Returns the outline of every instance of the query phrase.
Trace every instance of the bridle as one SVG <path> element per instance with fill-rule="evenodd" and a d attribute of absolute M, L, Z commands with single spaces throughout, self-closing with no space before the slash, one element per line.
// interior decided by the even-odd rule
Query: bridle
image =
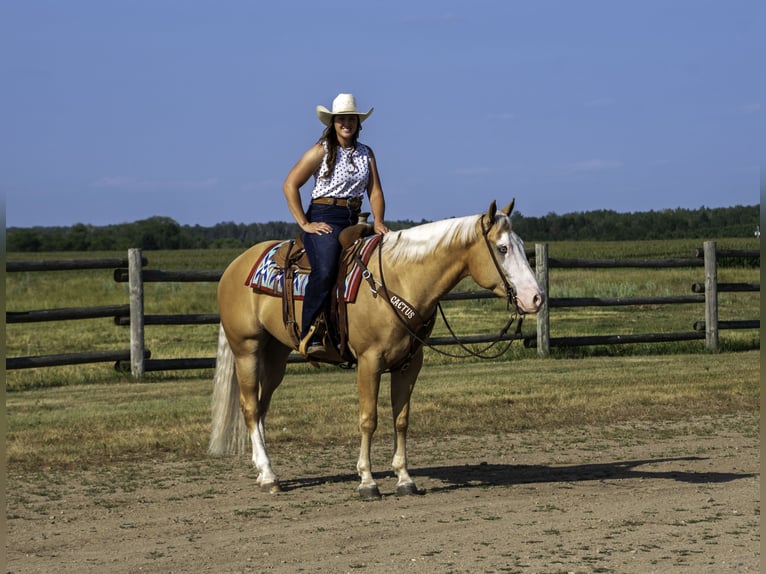
<path fill-rule="evenodd" d="M 484 215 L 480 219 L 482 234 L 482 236 L 490 254 L 491 259 L 503 283 L 506 293 L 507 309 L 512 303 L 517 312 L 519 312 L 517 301 L 517 295 L 514 287 L 508 280 L 505 273 L 496 256 L 489 239 L 489 232 L 495 221 L 490 222 L 489 226 L 485 227 Z"/>
<path fill-rule="evenodd" d="M 441 355 L 453 358 L 464 358 L 473 357 L 481 359 L 494 359 L 500 357 L 508 351 L 514 340 L 521 337 L 521 330 L 524 314 L 518 307 L 515 288 L 508 280 L 495 254 L 489 238 L 489 233 L 494 222 L 490 222 L 489 226 L 485 226 L 484 216 L 480 216 L 482 236 L 490 254 L 491 259 L 503 283 L 506 293 L 507 309 L 513 304 L 514 311 L 500 332 L 483 348 L 477 351 L 470 348 L 456 334 L 446 318 L 441 302 L 436 303 L 438 310 L 454 342 L 463 350 L 466 354 L 455 354 L 441 350 L 425 340 L 423 336 L 413 331 L 391 302 L 391 298 L 385 283 L 382 262 L 382 247 L 378 245 L 379 281 L 380 287 L 386 295 L 386 300 L 396 316 L 407 331 L 414 343 L 427 347 Z M 508 338 L 507 333 L 518 317 L 518 322 L 514 333 Z M 508 342 L 498 350 L 488 353 L 502 341 Z M 436 311 L 427 321 L 432 324 Z M 372 283 L 369 271 L 365 269 L 368 279 Z M 372 286 L 373 295 L 377 295 L 377 290 Z M 415 345 L 411 345 L 413 349 L 410 354 L 414 352 Z M 409 363 L 408 359 L 405 364 Z"/>

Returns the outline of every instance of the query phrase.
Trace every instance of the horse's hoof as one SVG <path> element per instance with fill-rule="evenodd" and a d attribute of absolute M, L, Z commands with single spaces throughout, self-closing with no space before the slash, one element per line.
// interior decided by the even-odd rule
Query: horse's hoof
<path fill-rule="evenodd" d="M 261 483 L 260 488 L 261 492 L 266 492 L 272 494 L 282 492 L 281 486 L 278 482 L 274 481 L 274 482 Z"/>
<path fill-rule="evenodd" d="M 370 501 L 379 500 L 382 498 L 379 490 L 376 484 L 371 486 L 361 486 L 358 488 L 358 492 L 361 499 L 365 501 Z"/>
<path fill-rule="evenodd" d="M 416 495 L 418 494 L 418 490 L 414 482 L 410 482 L 406 483 L 400 484 L 396 486 L 396 496 L 405 496 Z"/>

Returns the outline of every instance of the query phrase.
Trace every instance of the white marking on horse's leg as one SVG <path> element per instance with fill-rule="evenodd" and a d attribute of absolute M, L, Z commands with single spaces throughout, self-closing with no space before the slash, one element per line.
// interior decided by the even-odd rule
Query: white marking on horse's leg
<path fill-rule="evenodd" d="M 402 432 L 397 432 L 396 448 L 392 462 L 392 468 L 398 478 L 397 487 L 404 485 L 413 483 L 408 471 L 407 465 L 406 442 L 406 431 Z"/>
<path fill-rule="evenodd" d="M 267 452 L 265 438 L 265 431 L 263 418 L 259 418 L 256 426 L 251 435 L 253 451 L 252 459 L 255 466 L 259 473 L 257 480 L 259 486 L 266 487 L 277 482 L 277 477 L 273 471 L 270 459 Z"/>
<path fill-rule="evenodd" d="M 406 415 L 400 415 L 396 422 L 396 434 L 395 451 L 391 466 L 397 477 L 396 495 L 411 495 L 417 493 L 417 488 L 408 471 L 407 464 L 407 451 L 406 444 L 407 436 Z M 400 422 L 403 417 L 405 422 Z"/>
<path fill-rule="evenodd" d="M 357 464 L 357 471 L 361 479 L 360 487 L 371 486 L 376 485 L 372 474 L 370 457 L 371 451 L 371 441 L 372 437 L 371 433 L 362 432 L 362 437 L 359 458 Z"/>
<path fill-rule="evenodd" d="M 357 490 L 361 498 L 367 500 L 373 500 L 381 498 L 378 486 L 373 477 L 371 468 L 370 457 L 372 432 L 363 432 L 360 450 L 360 455 L 357 464 L 357 470 L 361 480 Z"/>
<path fill-rule="evenodd" d="M 417 494 L 418 491 L 414 481 L 409 474 L 407 466 L 406 441 L 407 428 L 401 431 L 397 430 L 396 448 L 392 463 L 392 468 L 397 476 L 396 494 L 400 496 Z"/>

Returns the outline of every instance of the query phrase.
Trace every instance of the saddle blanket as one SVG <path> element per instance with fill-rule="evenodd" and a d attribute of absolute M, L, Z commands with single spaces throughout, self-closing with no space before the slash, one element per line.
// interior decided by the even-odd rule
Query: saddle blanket
<path fill-rule="evenodd" d="M 260 292 L 281 297 L 283 292 L 285 271 L 274 260 L 274 255 L 287 241 L 277 244 L 263 253 L 251 270 L 245 283 L 249 287 Z M 344 283 L 344 300 L 350 303 L 355 302 L 363 271 L 355 261 L 348 268 Z M 306 271 L 297 270 L 293 275 L 293 297 L 298 300 L 303 300 L 309 275 Z M 366 265 L 381 238 L 379 234 L 360 239 L 363 243 L 359 253 L 360 258 Z"/>

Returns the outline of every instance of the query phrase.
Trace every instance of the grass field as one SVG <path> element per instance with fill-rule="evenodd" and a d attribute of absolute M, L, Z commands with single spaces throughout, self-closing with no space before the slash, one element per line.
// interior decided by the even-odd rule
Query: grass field
<path fill-rule="evenodd" d="M 529 429 L 563 429 L 594 425 L 628 424 L 651 421 L 684 420 L 693 417 L 758 412 L 760 355 L 757 350 L 719 354 L 547 359 L 527 358 L 509 362 L 466 362 L 460 365 L 426 365 L 413 394 L 411 428 L 413 435 L 423 439 L 449 435 L 501 434 Z M 38 472 L 48 469 L 85 468 L 116 462 L 199 459 L 205 457 L 209 432 L 211 386 L 207 380 L 181 378 L 161 383 L 112 382 L 30 390 L 7 394 L 8 428 L 6 447 L 9 469 Z M 358 442 L 355 373 L 330 367 L 312 371 L 291 367 L 273 402 L 268 421 L 269 442 L 273 447 L 290 443 L 300 449 L 337 444 L 355 447 Z M 386 375 L 381 389 L 380 424 L 374 443 L 386 451 L 393 439 Z"/>
<path fill-rule="evenodd" d="M 128 284 L 114 282 L 111 270 L 6 273 L 6 311 L 123 304 L 128 304 Z M 693 323 L 705 319 L 702 304 L 611 307 L 561 308 L 551 310 L 551 336 L 685 332 L 691 331 Z M 701 267 L 657 270 L 635 269 L 554 269 L 550 270 L 550 297 L 625 297 L 691 294 L 691 285 L 705 280 Z M 129 346 L 129 328 L 115 326 L 110 318 L 6 325 L 6 354 L 10 357 L 65 353 L 93 350 L 126 350 Z M 559 258 L 690 258 L 702 242 L 697 240 L 551 243 L 548 256 Z M 154 358 L 214 357 L 217 337 L 217 325 L 146 326 L 145 341 Z M 146 283 L 145 288 L 145 312 L 149 314 L 217 313 L 214 283 Z M 98 364 L 31 369 L 7 372 L 7 389 L 11 391 L 61 385 L 124 381 L 126 375 L 115 372 L 110 364 Z M 458 335 L 490 335 L 499 331 L 508 316 L 501 300 L 474 300 L 443 303 L 447 317 Z M 146 251 L 150 268 L 168 270 L 194 269 L 221 270 L 239 253 L 237 249 L 183 251 Z M 703 341 L 681 343 L 658 343 L 552 350 L 553 357 L 568 357 L 687 353 L 705 353 Z M 760 293 L 720 293 L 719 298 L 719 320 L 753 319 L 759 317 Z M 759 330 L 729 330 L 721 333 L 721 347 L 725 351 L 759 348 Z M 759 268 L 720 265 L 719 282 L 759 282 Z M 147 373 L 147 379 L 207 378 L 209 374 L 198 371 Z M 753 249 L 759 246 L 753 239 L 719 239 L 718 248 Z M 535 358 L 536 351 L 514 343 L 506 359 Z M 427 350 L 427 364 L 443 364 L 457 361 Z M 67 259 L 79 257 L 71 253 L 36 253 L 38 259 Z M 524 324 L 524 334 L 535 333 L 535 319 L 529 316 Z M 81 257 L 126 257 L 121 253 L 87 253 Z M 432 335 L 440 337 L 450 334 L 439 320 Z M 29 254 L 10 253 L 7 259 L 31 259 Z M 467 279 L 457 290 L 474 288 Z"/>
<path fill-rule="evenodd" d="M 703 342 L 635 345 L 560 350 L 554 349 L 550 358 L 539 359 L 534 351 L 515 343 L 505 359 L 488 362 L 448 359 L 429 351 L 413 400 L 413 432 L 425 436 L 551 428 L 636 421 L 679 419 L 684 417 L 758 411 L 760 392 L 759 330 L 721 332 L 723 353 L 706 353 Z M 150 373 L 139 384 L 105 364 L 97 364 L 7 371 L 7 462 L 15 469 L 86 467 L 117 461 L 198 458 L 206 455 L 212 370 Z M 357 443 L 355 374 L 327 365 L 318 370 L 301 364 L 289 366 L 287 376 L 274 401 L 270 421 L 270 441 L 309 444 L 329 442 Z M 6 278 L 6 310 L 23 310 L 127 303 L 127 285 L 114 283 L 110 271 L 88 271 L 7 273 Z M 679 331 L 689 331 L 693 322 L 704 318 L 701 305 L 552 309 L 551 328 L 552 336 Z M 691 283 L 703 281 L 701 268 L 662 270 L 551 270 L 551 297 L 689 294 Z M 107 319 L 6 325 L 6 346 L 8 357 L 128 347 L 128 331 Z M 550 257 L 627 258 L 688 257 L 701 242 L 671 241 L 609 244 L 551 244 Z M 156 358 L 215 356 L 217 325 L 146 328 L 146 342 Z M 171 284 L 146 284 L 146 313 L 216 313 L 215 283 Z M 503 325 L 506 311 L 503 302 L 479 300 L 445 303 L 445 311 L 458 334 L 489 334 Z M 221 269 L 237 254 L 232 249 L 188 252 L 146 252 L 151 269 Z M 720 320 L 759 318 L 760 293 L 721 294 Z M 759 282 L 759 269 L 740 265 L 719 267 L 720 282 Z M 379 440 L 386 445 L 391 439 L 383 380 Z M 751 240 L 720 241 L 720 248 L 756 248 Z M 41 259 L 73 258 L 72 254 L 38 254 Z M 438 324 L 434 335 L 447 335 L 443 325 Z M 28 259 L 17 254 L 9 254 L 9 259 Z M 531 317 L 524 331 L 535 328 Z M 123 256 L 111 253 L 87 256 Z"/>

